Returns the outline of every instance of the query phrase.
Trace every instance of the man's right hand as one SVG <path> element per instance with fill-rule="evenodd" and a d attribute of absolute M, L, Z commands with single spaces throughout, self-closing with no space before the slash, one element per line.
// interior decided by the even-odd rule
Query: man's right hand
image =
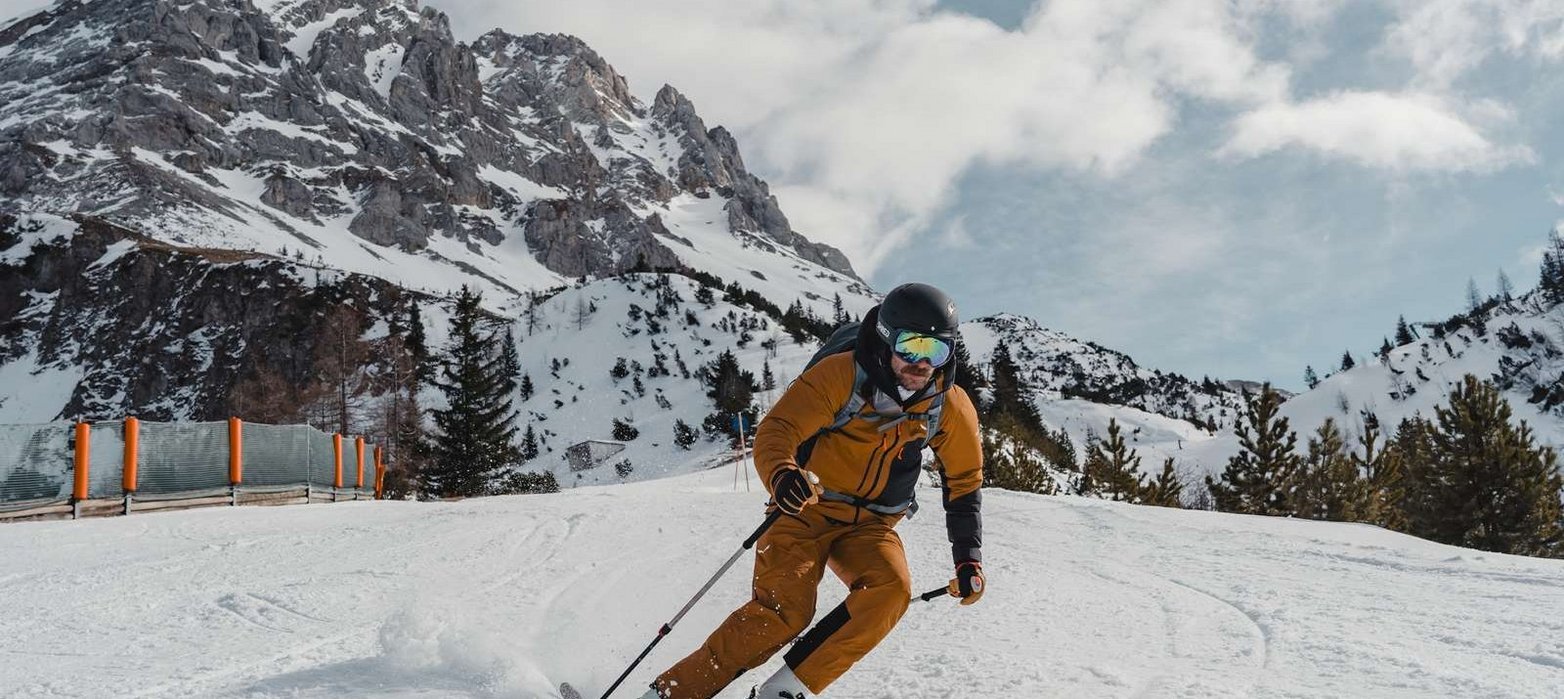
<path fill-rule="evenodd" d="M 798 515 L 804 507 L 817 502 L 822 491 L 818 477 L 814 474 L 797 467 L 789 465 L 778 470 L 771 479 L 773 498 L 778 507 L 785 513 L 791 515 Z"/>

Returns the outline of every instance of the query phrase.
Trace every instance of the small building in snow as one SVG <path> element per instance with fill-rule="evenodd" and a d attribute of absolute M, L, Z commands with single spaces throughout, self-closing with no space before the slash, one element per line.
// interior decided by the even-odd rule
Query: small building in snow
<path fill-rule="evenodd" d="M 566 457 L 572 471 L 582 471 L 594 468 L 613 456 L 625 450 L 626 445 L 618 442 L 595 440 L 587 440 L 571 446 L 566 449 Z"/>

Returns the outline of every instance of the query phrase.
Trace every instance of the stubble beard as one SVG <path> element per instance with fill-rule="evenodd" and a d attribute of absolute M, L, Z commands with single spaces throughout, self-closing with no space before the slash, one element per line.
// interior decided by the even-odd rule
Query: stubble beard
<path fill-rule="evenodd" d="M 917 391 L 926 387 L 932 378 L 933 374 L 932 368 L 928 369 L 926 374 L 920 372 L 916 366 L 909 365 L 897 373 L 898 380 L 902 388 L 911 391 Z"/>

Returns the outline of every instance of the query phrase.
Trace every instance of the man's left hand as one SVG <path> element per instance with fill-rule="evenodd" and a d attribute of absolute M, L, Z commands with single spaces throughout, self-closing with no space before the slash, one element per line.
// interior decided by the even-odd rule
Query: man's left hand
<path fill-rule="evenodd" d="M 956 577 L 950 581 L 948 589 L 951 596 L 960 597 L 962 606 L 974 604 L 982 597 L 985 587 L 985 580 L 980 563 L 973 561 L 966 561 L 956 564 Z"/>

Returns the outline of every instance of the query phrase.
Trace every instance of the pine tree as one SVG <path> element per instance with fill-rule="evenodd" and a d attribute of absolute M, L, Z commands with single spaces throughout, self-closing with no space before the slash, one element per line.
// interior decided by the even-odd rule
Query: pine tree
<path fill-rule="evenodd" d="M 1468 313 L 1475 313 L 1483 304 L 1482 298 L 1479 290 L 1474 278 L 1469 277 L 1467 288 L 1467 309 Z"/>
<path fill-rule="evenodd" d="M 735 356 L 729 351 L 724 350 L 713 363 L 704 368 L 708 388 L 707 397 L 712 398 L 718 412 L 727 415 L 733 415 L 749 410 L 753 401 L 754 378 L 751 372 L 741 370 Z"/>
<path fill-rule="evenodd" d="M 537 457 L 539 453 L 539 446 L 533 425 L 529 423 L 526 428 L 523 437 L 520 448 L 520 456 L 522 461 L 529 461 Z"/>
<path fill-rule="evenodd" d="M 1401 453 L 1387 440 L 1384 444 L 1380 444 L 1380 424 L 1374 413 L 1363 411 L 1358 445 L 1362 452 L 1354 451 L 1349 455 L 1356 469 L 1365 478 L 1367 489 L 1367 508 L 1363 521 L 1397 531 L 1406 531 L 1406 518 L 1404 510 L 1404 472 Z"/>
<path fill-rule="evenodd" d="M 640 432 L 629 419 L 614 418 L 612 422 L 612 438 L 619 441 L 632 441 L 638 438 Z"/>
<path fill-rule="evenodd" d="M 1356 364 L 1350 353 L 1350 349 L 1349 351 L 1344 351 L 1341 361 L 1340 367 L 1340 371 L 1347 371 L 1353 369 Z"/>
<path fill-rule="evenodd" d="M 1017 492 L 1027 492 L 1043 494 L 1057 494 L 1057 485 L 1042 463 L 1014 441 L 1002 436 L 1002 430 L 985 430 L 982 440 L 982 446 L 984 457 L 983 486 L 1000 488 Z"/>
<path fill-rule="evenodd" d="M 499 329 L 502 341 L 501 364 L 501 370 L 512 390 L 517 386 L 521 375 L 518 350 L 513 335 L 510 331 L 508 324 L 502 324 Z"/>
<path fill-rule="evenodd" d="M 1164 467 L 1158 477 L 1143 488 L 1138 502 L 1148 505 L 1167 507 L 1182 507 L 1182 497 L 1183 483 L 1178 479 L 1173 458 L 1168 456 L 1164 462 Z"/>
<path fill-rule="evenodd" d="M 1368 510 L 1369 494 L 1368 485 L 1361 476 L 1356 464 L 1346 451 L 1344 437 L 1332 418 L 1327 418 L 1310 439 L 1299 480 L 1299 487 L 1294 498 L 1294 514 L 1302 518 L 1347 522 L 1364 520 Z"/>
<path fill-rule="evenodd" d="M 1116 501 L 1138 501 L 1144 481 L 1139 469 L 1141 459 L 1135 450 L 1128 447 L 1116 419 L 1110 418 L 1106 439 L 1091 444 L 1083 471 L 1090 474 L 1090 480 L 1100 493 Z"/>
<path fill-rule="evenodd" d="M 433 368 L 426 343 L 426 332 L 421 316 L 420 305 L 415 301 L 411 301 L 409 305 L 408 331 L 406 340 L 407 348 L 415 363 L 418 380 L 427 383 L 433 378 Z"/>
<path fill-rule="evenodd" d="M 762 381 L 762 389 L 768 391 L 776 390 L 777 384 L 768 359 L 766 359 L 763 364 Z"/>
<path fill-rule="evenodd" d="M 1023 397 L 1018 365 L 1012 359 L 1006 342 L 1000 341 L 995 347 L 991 363 L 993 375 L 992 385 L 993 397 L 991 412 L 1016 412 L 1027 402 Z"/>
<path fill-rule="evenodd" d="M 1544 252 L 1541 267 L 1539 287 L 1542 291 L 1546 301 L 1552 304 L 1556 304 L 1564 300 L 1564 238 L 1559 229 L 1554 229 L 1549 236 L 1549 248 Z"/>
<path fill-rule="evenodd" d="M 833 299 L 833 322 L 837 327 L 850 321 L 850 317 L 846 311 L 840 293 L 835 293 Z"/>
<path fill-rule="evenodd" d="M 540 303 L 540 295 L 535 291 L 528 291 L 527 296 L 528 300 L 526 312 L 526 323 L 527 333 L 530 338 L 535 332 L 538 319 L 537 309 Z"/>
<path fill-rule="evenodd" d="M 1504 302 L 1512 301 L 1514 289 L 1511 281 L 1502 268 L 1497 272 L 1496 287 L 1497 298 Z"/>
<path fill-rule="evenodd" d="M 1312 390 L 1317 387 L 1320 382 L 1317 374 L 1311 365 L 1306 367 L 1304 374 L 1304 380 L 1307 387 Z"/>
<path fill-rule="evenodd" d="M 687 423 L 681 419 L 676 419 L 674 430 L 674 441 L 677 446 L 684 450 L 688 450 L 696 442 L 698 435 L 697 431 Z"/>
<path fill-rule="evenodd" d="M 1410 328 L 1406 322 L 1403 316 L 1399 316 L 1395 334 L 1395 342 L 1396 346 L 1403 346 L 1414 342 L 1415 338 Z"/>
<path fill-rule="evenodd" d="M 1387 359 L 1393 348 L 1388 338 L 1384 338 L 1381 346 L 1378 352 L 1378 356 L 1382 359 Z"/>
<path fill-rule="evenodd" d="M 1492 551 L 1525 555 L 1564 556 L 1564 513 L 1559 502 L 1564 486 L 1552 448 L 1537 445 L 1527 423 L 1510 425 L 1511 409 L 1494 385 L 1469 374 L 1449 396 L 1449 405 L 1436 408 L 1436 428 L 1431 432 L 1429 461 L 1418 469 L 1408 485 L 1411 499 L 1421 505 L 1410 523 L 1413 534 L 1440 542 Z"/>
<path fill-rule="evenodd" d="M 958 331 L 954 347 L 955 375 L 955 384 L 960 387 L 976 402 L 980 396 L 979 389 L 987 386 L 987 381 L 979 366 L 974 364 L 967 350 L 964 339 Z"/>
<path fill-rule="evenodd" d="M 1418 415 L 1401 420 L 1389 446 L 1400 458 L 1403 474 L 1401 508 L 1406 525 L 1401 531 L 1412 533 L 1429 530 L 1440 515 L 1437 502 L 1434 497 L 1437 487 L 1417 487 L 1417 483 L 1431 480 L 1433 476 L 1429 469 L 1433 451 L 1432 438 L 1434 427 L 1430 421 Z"/>
<path fill-rule="evenodd" d="M 532 380 L 529 373 L 522 375 L 519 388 L 521 398 L 523 402 L 530 400 L 535 390 Z"/>
<path fill-rule="evenodd" d="M 482 315 L 480 294 L 463 287 L 457 298 L 451 322 L 451 343 L 442 362 L 441 376 L 436 385 L 446 397 L 448 408 L 432 411 L 437 430 L 431 446 L 432 463 L 425 473 L 425 487 L 431 494 L 442 497 L 479 495 L 490 491 L 501 471 L 517 462 L 519 455 L 514 443 L 517 429 L 504 370 L 499 339 L 479 332 Z"/>
<path fill-rule="evenodd" d="M 1279 415 L 1281 396 L 1266 383 L 1258 394 L 1244 393 L 1245 412 L 1235 429 L 1242 451 L 1230 458 L 1219 481 L 1207 476 L 1206 481 L 1217 508 L 1222 511 L 1250 514 L 1285 515 L 1294 511 L 1289 498 L 1297 484 L 1301 460 L 1294 452 L 1297 439 L 1286 418 Z"/>

